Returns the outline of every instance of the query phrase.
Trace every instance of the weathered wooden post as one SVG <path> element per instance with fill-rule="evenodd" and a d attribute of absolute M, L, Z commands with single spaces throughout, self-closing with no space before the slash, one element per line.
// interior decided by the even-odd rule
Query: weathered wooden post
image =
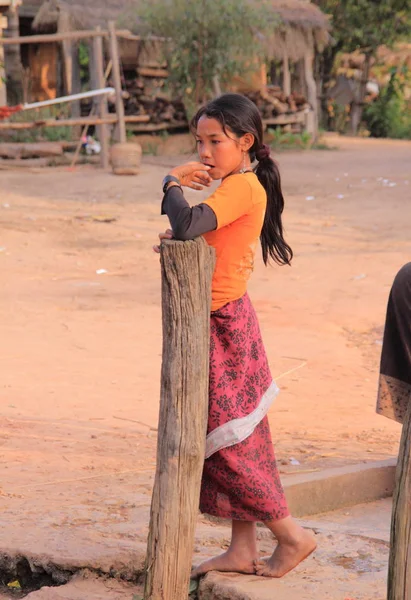
<path fill-rule="evenodd" d="M 388 581 L 388 600 L 411 600 L 411 401 L 404 421 L 396 474 L 396 481 L 394 493 L 391 529 L 391 542 Z"/>
<path fill-rule="evenodd" d="M 157 466 L 152 501 L 146 567 L 145 600 L 183 600 L 187 598 L 194 542 L 194 535 L 199 503 L 199 494 L 205 450 L 208 405 L 211 281 L 214 268 L 214 250 L 207 245 L 202 237 L 192 241 L 164 241 L 161 248 L 163 349 L 162 360 L 160 407 L 157 452 Z"/>
<path fill-rule="evenodd" d="M 96 88 L 101 89 L 106 86 L 106 78 L 104 72 L 104 60 L 103 41 L 101 36 L 93 38 L 93 64 L 95 71 L 93 78 L 96 80 Z M 108 169 L 109 165 L 109 126 L 106 124 L 102 124 L 98 126 L 99 139 L 101 144 L 101 165 L 104 170 Z M 95 100 L 98 110 L 99 117 L 102 119 L 106 118 L 108 114 L 107 96 L 101 96 Z M 97 26 L 96 30 L 101 32 L 101 28 Z"/>
<path fill-rule="evenodd" d="M 120 62 L 117 37 L 114 22 L 110 21 L 108 25 L 109 37 L 110 56 L 112 61 L 112 72 L 115 90 L 116 90 L 116 109 L 118 122 L 117 123 L 117 135 L 119 143 L 126 143 L 127 139 L 126 133 L 125 116 L 123 99 L 122 94 L 121 76 L 120 69 Z"/>

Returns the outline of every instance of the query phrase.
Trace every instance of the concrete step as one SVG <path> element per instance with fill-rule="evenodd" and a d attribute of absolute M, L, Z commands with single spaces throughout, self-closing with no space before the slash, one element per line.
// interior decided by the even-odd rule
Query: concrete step
<path fill-rule="evenodd" d="M 386 499 L 375 502 L 316 516 L 299 522 L 315 532 L 318 544 L 317 551 L 292 572 L 280 579 L 267 579 L 251 575 L 211 572 L 201 581 L 198 596 L 199 600 L 375 600 L 385 600 L 388 564 L 391 511 L 391 499 Z M 273 542 L 265 536 L 260 542 L 260 549 L 268 555 L 272 552 Z M 210 548 L 206 555 L 214 555 Z"/>

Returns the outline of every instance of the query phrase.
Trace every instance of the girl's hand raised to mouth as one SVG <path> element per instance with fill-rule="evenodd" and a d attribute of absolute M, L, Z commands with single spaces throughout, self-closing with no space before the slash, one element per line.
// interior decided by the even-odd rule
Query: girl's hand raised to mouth
<path fill-rule="evenodd" d="M 190 162 L 172 169 L 168 174 L 177 178 L 180 182 L 181 186 L 187 187 L 196 190 L 202 190 L 204 186 L 208 188 L 213 180 L 208 173 L 211 167 L 200 162 Z M 174 184 L 171 183 L 170 186 Z"/>

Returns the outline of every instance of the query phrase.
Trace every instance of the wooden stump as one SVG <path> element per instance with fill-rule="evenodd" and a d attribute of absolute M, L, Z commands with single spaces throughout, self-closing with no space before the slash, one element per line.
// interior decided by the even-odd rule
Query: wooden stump
<path fill-rule="evenodd" d="M 403 426 L 396 476 L 396 484 L 394 493 L 391 532 L 391 543 L 388 580 L 388 600 L 411 600 L 411 403 L 410 403 Z"/>
<path fill-rule="evenodd" d="M 146 567 L 145 600 L 183 600 L 187 597 L 192 560 L 195 526 L 198 513 L 200 485 L 204 459 L 208 408 L 211 281 L 214 268 L 214 250 L 207 245 L 202 237 L 189 242 L 164 241 L 161 248 L 162 280 L 162 302 L 163 344 L 160 409 L 157 451 L 157 468 L 152 500 Z"/>

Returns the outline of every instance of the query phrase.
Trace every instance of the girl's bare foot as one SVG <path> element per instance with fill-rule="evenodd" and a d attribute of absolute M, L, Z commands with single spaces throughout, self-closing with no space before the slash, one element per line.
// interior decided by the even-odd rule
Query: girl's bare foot
<path fill-rule="evenodd" d="M 283 540 L 279 542 L 271 557 L 267 559 L 259 560 L 256 567 L 256 571 L 257 575 L 267 577 L 280 578 L 293 569 L 311 554 L 316 548 L 316 542 L 312 533 L 302 529 L 300 535 L 293 539 Z"/>
<path fill-rule="evenodd" d="M 234 572 L 250 574 L 255 574 L 255 565 L 258 558 L 258 554 L 249 553 L 246 551 L 240 552 L 230 549 L 224 553 L 214 558 L 208 560 L 193 568 L 191 575 L 192 578 L 197 578 L 205 574 L 210 571 L 230 572 Z"/>
<path fill-rule="evenodd" d="M 234 521 L 232 523 L 232 537 L 230 546 L 228 550 L 219 556 L 208 560 L 193 568 L 191 575 L 192 578 L 197 578 L 205 574 L 210 571 L 235 572 L 251 574 L 255 574 L 255 566 L 258 559 L 257 543 L 256 538 L 256 523 L 252 522 Z"/>

